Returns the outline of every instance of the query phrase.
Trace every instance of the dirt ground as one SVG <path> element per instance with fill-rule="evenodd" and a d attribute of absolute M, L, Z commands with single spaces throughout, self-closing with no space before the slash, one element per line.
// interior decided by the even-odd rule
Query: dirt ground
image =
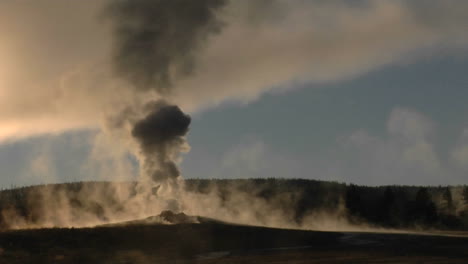
<path fill-rule="evenodd" d="M 94 263 L 105 264 L 110 263 L 135 264 L 166 263 L 228 264 L 251 263 L 403 263 L 468 263 L 468 239 L 462 232 L 454 236 L 445 236 L 440 233 L 435 235 L 363 233 L 323 232 L 278 229 L 224 224 L 220 223 L 203 223 L 201 224 L 155 225 L 137 225 L 76 229 L 50 229 L 9 231 L 0 233 L 0 264 L 35 263 Z"/>

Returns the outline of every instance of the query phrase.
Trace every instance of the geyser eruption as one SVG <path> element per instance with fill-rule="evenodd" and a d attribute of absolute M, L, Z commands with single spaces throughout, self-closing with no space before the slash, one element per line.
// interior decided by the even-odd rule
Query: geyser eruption
<path fill-rule="evenodd" d="M 132 132 L 133 137 L 136 138 L 140 145 L 141 151 L 144 160 L 142 165 L 144 172 L 145 181 L 150 181 L 154 183 L 160 183 L 169 180 L 173 180 L 180 176 L 180 173 L 175 162 L 180 151 L 183 150 L 186 143 L 185 136 L 188 131 L 189 125 L 191 120 L 189 116 L 183 113 L 179 107 L 169 104 L 162 100 L 152 102 L 146 106 L 151 109 L 148 115 L 134 125 Z"/>
<path fill-rule="evenodd" d="M 115 47 L 114 68 L 119 77 L 123 77 L 141 91 L 154 91 L 161 95 L 169 94 L 174 82 L 178 79 L 188 75 L 194 71 L 195 65 L 196 53 L 211 34 L 219 32 L 222 24 L 216 17 L 215 11 L 224 5 L 225 0 L 199 0 L 195 1 L 177 0 L 118 0 L 111 3 L 106 10 L 113 22 Z"/>
<path fill-rule="evenodd" d="M 156 194 L 164 199 L 174 199 L 173 194 L 168 196 L 167 192 L 160 192 L 161 188 L 171 187 L 170 193 L 177 189 L 177 179 L 181 175 L 176 164 L 179 153 L 189 148 L 185 138 L 190 122 L 190 117 L 182 112 L 178 106 L 170 104 L 167 100 L 175 86 L 175 82 L 188 76 L 195 70 L 196 53 L 210 35 L 219 32 L 222 24 L 216 17 L 215 11 L 224 5 L 225 0 L 207 0 L 193 1 L 175 0 L 171 1 L 159 0 L 120 0 L 111 2 L 104 12 L 110 17 L 114 31 L 114 50 L 113 67 L 117 76 L 124 79 L 130 87 L 134 88 L 136 94 L 142 94 L 144 98 L 136 106 L 136 112 L 142 113 L 143 117 L 135 121 L 134 116 L 125 117 L 133 126 L 131 134 L 138 144 L 141 164 L 140 189 L 145 190 L 144 194 Z"/>

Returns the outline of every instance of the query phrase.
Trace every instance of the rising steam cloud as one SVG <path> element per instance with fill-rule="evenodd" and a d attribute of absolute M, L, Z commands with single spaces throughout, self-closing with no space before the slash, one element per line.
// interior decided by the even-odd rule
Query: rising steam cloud
<path fill-rule="evenodd" d="M 138 141 L 145 158 L 143 166 L 147 176 L 150 176 L 152 181 L 156 182 L 160 182 L 168 178 L 174 179 L 181 175 L 174 161 L 178 153 L 186 143 L 184 137 L 188 131 L 188 128 L 191 120 L 189 116 L 183 113 L 180 108 L 174 105 L 170 105 L 161 100 L 152 103 L 150 107 L 151 111 L 145 118 L 137 122 L 132 130 L 132 134 Z"/>
<path fill-rule="evenodd" d="M 215 12 L 224 4 L 225 0 L 208 0 L 194 1 L 176 0 L 172 1 L 158 0 L 151 1 L 145 0 L 123 0 L 111 2 L 106 11 L 113 23 L 115 41 L 114 68 L 119 76 L 125 78 L 138 89 L 147 90 L 154 90 L 160 93 L 167 93 L 175 80 L 189 74 L 194 71 L 196 53 L 210 35 L 220 31 L 221 23 L 216 17 Z"/>
<path fill-rule="evenodd" d="M 170 94 L 174 81 L 187 76 L 194 71 L 196 54 L 198 50 L 210 35 L 220 31 L 221 22 L 216 19 L 215 11 L 225 3 L 221 0 L 185 1 L 158 1 L 136 0 L 112 1 L 104 12 L 111 19 L 114 36 L 114 47 L 113 68 L 117 76 L 124 79 L 138 92 L 149 92 L 163 98 Z M 155 183 L 177 178 L 180 174 L 175 161 L 186 144 L 185 138 L 190 122 L 190 117 L 182 112 L 178 106 L 170 104 L 161 99 L 144 104 L 143 111 L 149 113 L 140 120 L 136 121 L 131 132 L 133 137 L 138 141 L 143 159 L 144 178 Z"/>

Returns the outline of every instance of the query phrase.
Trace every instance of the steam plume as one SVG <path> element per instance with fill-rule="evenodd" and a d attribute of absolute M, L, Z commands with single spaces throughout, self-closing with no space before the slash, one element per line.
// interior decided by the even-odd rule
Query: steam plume
<path fill-rule="evenodd" d="M 194 1 L 176 0 L 172 1 L 158 0 L 153 1 L 143 0 L 124 0 L 112 2 L 107 11 L 114 23 L 114 30 L 116 43 L 114 60 L 116 73 L 124 77 L 139 89 L 153 89 L 160 93 L 167 92 L 174 79 L 191 73 L 194 69 L 194 61 L 197 50 L 210 34 L 219 32 L 221 24 L 216 18 L 214 11 L 224 4 L 224 0 L 208 0 Z"/>
<path fill-rule="evenodd" d="M 123 78 L 139 92 L 147 92 L 154 93 L 163 98 L 170 92 L 174 80 L 187 76 L 194 71 L 196 52 L 210 35 L 220 31 L 221 22 L 216 18 L 215 11 L 224 4 L 223 0 L 186 1 L 182 0 L 169 1 L 123 0 L 112 2 L 105 11 L 113 21 L 115 47 L 113 61 L 116 74 Z M 136 122 L 132 130 L 132 135 L 138 141 L 143 159 L 144 178 L 155 183 L 160 183 L 166 180 L 177 178 L 180 174 L 175 162 L 179 153 L 185 144 L 185 138 L 190 122 L 190 117 L 182 112 L 178 106 L 172 105 L 161 99 L 147 103 L 142 112 L 149 112 L 144 118 Z"/>
<path fill-rule="evenodd" d="M 168 104 L 162 100 L 151 103 L 151 111 L 145 118 L 137 122 L 132 130 L 132 134 L 139 142 L 145 158 L 143 166 L 146 171 L 146 175 L 151 177 L 154 182 L 159 182 L 169 178 L 177 178 L 180 174 L 178 169 L 173 161 L 178 152 L 186 142 L 184 137 L 187 132 L 191 120 L 189 116 L 183 113 L 178 106 Z"/>

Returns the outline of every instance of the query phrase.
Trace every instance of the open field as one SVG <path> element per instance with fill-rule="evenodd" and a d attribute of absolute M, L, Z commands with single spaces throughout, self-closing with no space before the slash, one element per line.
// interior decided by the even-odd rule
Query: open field
<path fill-rule="evenodd" d="M 456 236 L 400 234 L 324 232 L 277 229 L 226 224 L 217 222 L 206 222 L 198 224 L 113 226 L 77 229 L 44 229 L 7 231 L 0 234 L 0 263 L 16 264 L 23 263 L 118 263 L 124 264 L 171 263 L 279 263 L 445 263 L 468 263 L 468 239 L 462 232 Z"/>

